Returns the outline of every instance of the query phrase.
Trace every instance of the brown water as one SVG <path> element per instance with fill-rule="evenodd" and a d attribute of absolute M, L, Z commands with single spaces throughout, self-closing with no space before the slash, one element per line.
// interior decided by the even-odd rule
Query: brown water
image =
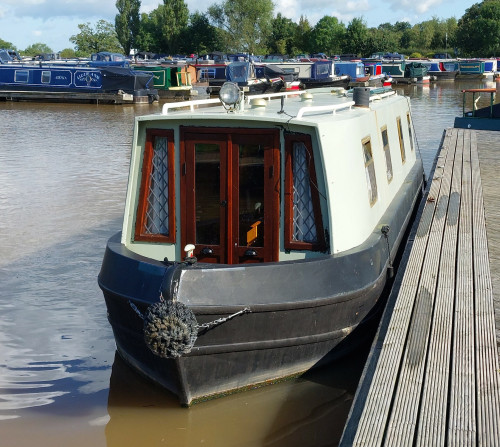
<path fill-rule="evenodd" d="M 342 361 L 295 380 L 196 405 L 189 409 L 181 408 L 172 395 L 151 385 L 133 372 L 115 356 L 115 346 L 102 295 L 96 282 L 107 238 L 121 228 L 134 115 L 160 112 L 160 105 L 121 106 L 17 103 L 0 102 L 0 443 L 1 447 L 52 446 L 335 446 L 340 438 L 368 350 L 367 344 Z M 453 126 L 453 120 L 462 110 L 461 88 L 492 87 L 492 83 L 469 81 L 397 88 L 411 97 L 416 134 L 425 169 L 429 172 L 444 129 Z"/>

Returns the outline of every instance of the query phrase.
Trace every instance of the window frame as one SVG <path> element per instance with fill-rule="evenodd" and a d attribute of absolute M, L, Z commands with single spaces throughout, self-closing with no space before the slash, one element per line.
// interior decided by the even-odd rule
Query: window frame
<path fill-rule="evenodd" d="M 388 128 L 385 124 L 380 130 L 381 137 L 383 150 L 385 155 L 386 173 L 387 183 L 391 183 L 394 177 L 394 171 L 392 163 L 392 156 L 390 150 L 390 143 L 388 133 Z M 388 144 L 384 144 L 384 131 L 386 135 L 387 143 Z M 389 163 L 390 165 L 390 171 L 391 177 L 388 176 L 389 170 Z"/>
<path fill-rule="evenodd" d="M 400 146 L 401 159 L 403 164 L 406 162 L 406 153 L 405 149 L 404 138 L 402 128 L 401 118 L 399 115 L 396 119 L 396 123 L 397 127 Z"/>
<path fill-rule="evenodd" d="M 286 251 L 295 250 L 326 251 L 327 246 L 324 231 L 320 200 L 320 195 L 317 186 L 317 179 L 314 160 L 314 156 L 312 148 L 311 136 L 304 134 L 294 134 L 290 133 L 285 135 L 285 171 L 284 175 L 285 179 L 284 192 L 284 247 Z M 317 242 L 312 242 L 294 241 L 293 238 L 294 231 L 293 214 L 293 144 L 296 142 L 303 142 L 306 148 L 309 164 L 309 178 L 314 217 L 317 237 Z M 316 184 L 316 188 L 311 186 Z"/>
<path fill-rule="evenodd" d="M 14 78 L 14 82 L 17 83 L 29 84 L 29 78 L 30 70 L 23 69 L 21 70 L 15 70 Z"/>
<path fill-rule="evenodd" d="M 367 170 L 371 170 L 373 173 L 373 177 L 369 176 L 370 179 L 373 178 L 374 182 L 374 185 L 372 185 L 370 180 L 370 185 L 366 184 L 371 188 L 368 190 L 369 200 L 370 206 L 373 206 L 378 200 L 378 187 L 377 183 L 375 166 L 371 141 L 371 137 L 366 137 L 362 139 L 363 158 L 365 170 L 365 175 Z M 370 156 L 370 160 L 366 161 L 365 151 L 368 144 Z M 373 198 L 373 190 L 375 190 L 375 194 Z M 370 190 L 372 192 L 370 195 Z"/>
<path fill-rule="evenodd" d="M 409 133 L 410 147 L 412 153 L 414 150 L 414 144 L 412 128 L 412 123 L 411 119 L 410 114 L 411 113 L 407 112 L 407 116 L 408 130 Z"/>
<path fill-rule="evenodd" d="M 176 201 L 175 192 L 175 150 L 174 131 L 170 130 L 153 128 L 147 128 L 146 135 L 143 158 L 141 179 L 139 193 L 139 198 L 136 213 L 136 218 L 134 236 L 134 241 L 144 241 L 153 242 L 172 243 L 176 243 L 175 208 Z M 169 234 L 152 234 L 145 231 L 146 220 L 146 215 L 153 163 L 155 137 L 165 137 L 167 140 L 167 161 L 168 165 L 167 169 L 168 181 L 168 222 Z"/>
<path fill-rule="evenodd" d="M 41 75 L 41 83 L 44 84 L 50 84 L 51 82 L 51 76 L 52 72 L 48 70 L 42 70 Z"/>

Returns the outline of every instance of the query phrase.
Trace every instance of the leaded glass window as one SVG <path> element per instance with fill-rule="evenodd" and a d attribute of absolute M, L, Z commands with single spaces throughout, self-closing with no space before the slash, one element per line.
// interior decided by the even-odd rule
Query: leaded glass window
<path fill-rule="evenodd" d="M 174 226 L 175 218 L 174 178 L 174 144 L 172 131 L 153 129 L 148 129 L 147 133 L 143 158 L 142 173 L 137 214 L 135 240 L 146 240 L 164 242 L 175 242 L 175 230 Z"/>
<path fill-rule="evenodd" d="M 309 166 L 306 147 L 303 142 L 295 142 L 293 145 L 293 230 L 292 239 L 296 241 L 313 243 L 317 242 L 317 237 L 311 190 L 311 186 L 309 172 Z"/>
<path fill-rule="evenodd" d="M 323 228 L 320 199 L 321 194 L 316 175 L 311 137 L 307 135 L 291 133 L 285 137 L 286 143 L 285 178 L 285 250 L 309 250 L 322 251 L 326 250 L 325 232 Z"/>
<path fill-rule="evenodd" d="M 168 170 L 168 162 L 167 137 L 155 137 L 154 144 L 151 177 L 147 202 L 145 229 L 147 234 L 158 234 L 169 235 L 169 223 L 168 219 L 169 213 L 169 200 L 168 187 L 169 183 Z"/>

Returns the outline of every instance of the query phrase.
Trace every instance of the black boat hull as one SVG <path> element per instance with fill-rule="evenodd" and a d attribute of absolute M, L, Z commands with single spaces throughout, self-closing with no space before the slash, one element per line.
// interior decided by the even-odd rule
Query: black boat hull
<path fill-rule="evenodd" d="M 115 235 L 108 243 L 98 282 L 104 293 L 110 322 L 114 332 L 118 351 L 125 360 L 142 374 L 176 394 L 183 405 L 247 388 L 258 386 L 299 374 L 313 367 L 327 363 L 355 346 L 357 341 L 349 338 L 353 331 L 374 315 L 387 279 L 387 270 L 402 244 L 422 188 L 423 176 L 421 163 L 417 163 L 381 221 L 381 225 L 389 225 L 391 230 L 386 237 L 378 227 L 362 245 L 342 254 L 326 255 L 313 259 L 274 263 L 227 266 L 211 264 L 165 263 L 145 258 L 130 251 L 120 243 L 120 235 Z M 200 327 L 220 319 L 219 324 L 200 330 L 191 351 L 177 358 L 162 358 L 152 353 L 144 339 L 144 316 L 149 306 L 160 300 L 160 293 L 165 300 L 183 303 L 192 311 Z M 237 312 L 243 312 L 232 318 L 227 317 Z"/>

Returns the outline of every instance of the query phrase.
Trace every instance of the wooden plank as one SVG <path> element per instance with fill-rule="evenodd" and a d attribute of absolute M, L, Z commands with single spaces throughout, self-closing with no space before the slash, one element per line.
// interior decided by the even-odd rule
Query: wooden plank
<path fill-rule="evenodd" d="M 473 286 L 472 255 L 471 177 L 470 162 L 470 132 L 464 132 L 464 145 L 468 150 L 464 150 L 462 184 L 462 197 L 460 209 L 458 248 L 457 257 L 457 277 L 455 305 L 455 320 L 453 336 L 453 344 L 450 385 L 450 400 L 448 426 L 448 442 L 449 446 L 476 445 L 476 410 L 475 385 L 474 328 Z"/>
<path fill-rule="evenodd" d="M 419 405 L 427 358 L 427 347 L 434 309 L 434 301 L 441 258 L 443 239 L 450 194 L 450 186 L 454 168 L 454 159 L 461 154 L 460 132 L 453 128 L 453 141 L 457 141 L 454 152 L 450 147 L 446 161 L 436 212 L 431 227 L 431 232 L 428 246 L 424 260 L 415 307 L 410 326 L 397 390 L 395 392 L 393 410 L 388 424 L 385 445 L 412 446 L 418 421 Z M 452 263 L 455 258 L 455 254 L 452 249 Z"/>
<path fill-rule="evenodd" d="M 461 193 L 462 159 L 462 153 L 457 149 L 455 156 L 451 181 L 450 196 L 446 219 L 437 288 L 436 287 L 435 307 L 430 336 L 428 359 L 424 375 L 425 379 L 423 389 L 420 413 L 416 437 L 416 445 L 424 447 L 435 445 L 444 445 L 446 437 L 446 420 L 448 401 L 449 367 L 453 322 L 455 275 L 456 247 L 458 234 L 458 219 Z"/>
<path fill-rule="evenodd" d="M 371 354 L 372 363 L 377 365 L 377 370 L 371 370 L 369 376 L 365 375 L 369 389 L 359 397 L 360 405 L 353 404 L 355 416 L 351 418 L 351 424 L 347 426 L 340 445 L 368 445 L 372 446 L 381 445 L 390 408 L 393 391 L 396 384 L 398 368 L 403 350 L 402 344 L 398 343 L 398 338 L 405 338 L 410 318 L 423 259 L 429 238 L 431 224 L 436 208 L 435 198 L 439 196 L 443 167 L 439 167 L 448 152 L 449 138 L 445 138 L 441 150 L 435 175 L 430 187 L 428 196 L 431 200 L 427 201 L 422 214 L 408 262 L 402 281 L 402 285 L 398 299 L 394 304 L 387 304 L 390 311 L 386 311 L 383 316 L 379 333 L 383 333 L 384 337 L 378 337 Z M 360 414 L 356 413 L 357 407 L 361 407 Z M 447 134 L 453 133 L 448 129 Z"/>
<path fill-rule="evenodd" d="M 482 131 L 484 132 L 477 132 L 478 150 L 478 156 L 480 163 L 480 174 L 484 204 L 484 219 L 486 223 L 486 229 L 488 241 L 488 250 L 491 280 L 493 288 L 493 304 L 495 312 L 497 353 L 500 357 L 500 208 L 498 205 L 500 202 L 500 189 L 498 186 L 498 175 L 500 164 L 500 132 Z"/>
<path fill-rule="evenodd" d="M 497 352 L 498 314 L 495 321 L 498 298 L 494 292 L 493 275 L 500 282 L 500 269 L 491 259 L 491 253 L 500 258 L 500 215 L 498 208 L 500 194 L 497 181 L 500 164 L 500 131 L 487 137 L 487 149 L 496 149 L 488 159 L 486 171 L 495 179 L 483 189 L 483 164 L 479 167 L 477 135 L 483 140 L 485 132 L 447 129 L 438 164 L 445 164 L 436 171 L 428 196 L 438 199 L 425 204 L 397 297 L 391 295 L 365 369 L 340 446 L 443 446 L 500 446 L 500 372 Z M 487 224 L 492 215 L 496 217 L 493 225 Z M 497 273 L 490 273 L 490 268 L 497 269 Z M 488 198 L 483 201 L 483 190 Z"/>
<path fill-rule="evenodd" d="M 472 145 L 471 158 L 473 209 L 473 224 L 475 303 L 476 343 L 477 384 L 478 428 L 478 445 L 483 446 L 491 445 L 491 440 L 496 440 L 500 445 L 500 394 L 499 365 L 496 346 L 495 327 L 495 314 L 486 229 L 482 182 L 480 170 L 476 133 L 472 133 Z M 500 163 L 496 163 L 497 168 Z"/>

